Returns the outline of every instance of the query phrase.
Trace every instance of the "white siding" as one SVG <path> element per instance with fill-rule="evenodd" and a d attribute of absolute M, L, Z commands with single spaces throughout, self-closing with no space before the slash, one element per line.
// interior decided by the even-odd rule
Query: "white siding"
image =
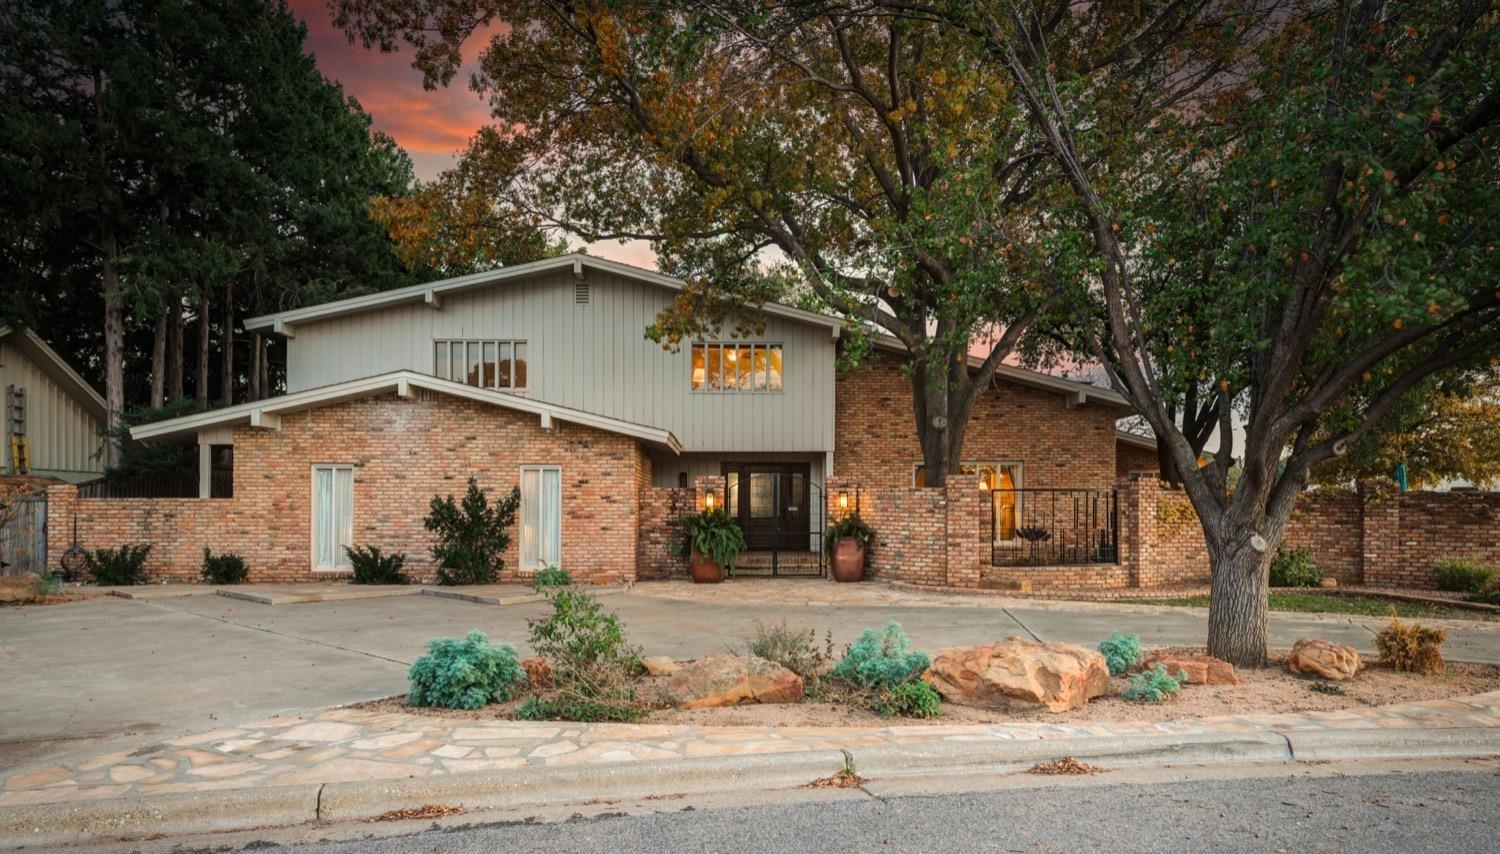
<path fill-rule="evenodd" d="M 529 396 L 539 400 L 672 431 L 689 451 L 803 452 L 832 450 L 835 344 L 829 329 L 768 316 L 764 332 L 746 338 L 784 346 L 784 391 L 777 393 L 694 393 L 690 386 L 690 346 L 673 353 L 644 337 L 644 330 L 675 295 L 663 288 L 590 270 L 584 272 L 593 289 L 590 305 L 575 305 L 575 279 L 570 272 L 553 273 L 444 297 L 442 309 L 412 304 L 298 326 L 289 342 L 288 392 L 403 369 L 431 373 L 434 339 L 517 339 L 528 343 Z M 730 340 L 729 330 L 711 340 Z"/>
<path fill-rule="evenodd" d="M 9 433 L 5 431 L 4 415 L 5 391 L 11 385 L 25 388 L 27 395 L 27 434 L 32 474 L 52 474 L 67 480 L 84 479 L 103 472 L 102 457 L 97 455 L 103 441 L 100 436 L 101 424 L 8 338 L 0 340 L 0 442 L 4 442 L 0 454 L 4 471 L 10 471 Z"/>

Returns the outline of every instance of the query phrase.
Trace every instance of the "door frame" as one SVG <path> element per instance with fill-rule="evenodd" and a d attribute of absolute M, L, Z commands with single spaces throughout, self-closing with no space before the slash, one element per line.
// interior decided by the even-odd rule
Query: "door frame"
<path fill-rule="evenodd" d="M 733 473 L 739 475 L 738 494 L 734 496 L 735 518 L 745 536 L 748 551 L 812 552 L 813 490 L 811 463 L 794 461 L 737 461 L 721 463 L 721 473 L 725 480 L 725 501 L 726 511 L 731 505 L 728 476 Z M 778 506 L 771 522 L 772 529 L 768 540 L 761 526 L 753 523 L 750 516 L 750 489 L 753 478 L 757 476 L 777 476 L 774 500 Z M 802 501 L 795 511 L 789 510 L 784 499 L 791 476 L 799 473 L 803 479 Z"/>

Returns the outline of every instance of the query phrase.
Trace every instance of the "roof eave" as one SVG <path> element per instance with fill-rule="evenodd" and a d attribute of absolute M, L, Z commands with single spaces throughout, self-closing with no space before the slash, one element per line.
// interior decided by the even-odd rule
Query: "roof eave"
<path fill-rule="evenodd" d="M 71 390 L 75 399 L 92 416 L 102 424 L 108 422 L 108 407 L 104 398 L 65 360 L 31 329 L 8 324 L 0 327 L 0 338 L 15 336 L 19 342 L 17 348 L 34 360 L 51 379 L 60 386 Z"/>

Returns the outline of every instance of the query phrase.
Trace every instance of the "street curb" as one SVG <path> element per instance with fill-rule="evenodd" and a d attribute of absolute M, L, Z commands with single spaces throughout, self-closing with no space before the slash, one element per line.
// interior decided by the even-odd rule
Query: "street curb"
<path fill-rule="evenodd" d="M 1295 759 L 1302 761 L 1317 761 L 1447 756 L 1481 756 L 1500 755 L 1500 727 L 1457 727 L 1408 730 L 1396 729 L 1369 729 L 1337 731 L 1289 731 L 1285 733 Z"/>
<path fill-rule="evenodd" d="M 870 778 L 898 777 L 903 775 L 982 770 L 1000 773 L 1028 769 L 1034 764 L 1070 756 L 1108 767 L 1150 764 L 1218 763 L 1287 761 L 1293 758 L 1286 738 L 1276 732 L 1249 732 L 1245 733 L 1137 734 L 1012 741 L 957 741 L 899 747 L 852 748 L 850 752 L 855 773 Z"/>

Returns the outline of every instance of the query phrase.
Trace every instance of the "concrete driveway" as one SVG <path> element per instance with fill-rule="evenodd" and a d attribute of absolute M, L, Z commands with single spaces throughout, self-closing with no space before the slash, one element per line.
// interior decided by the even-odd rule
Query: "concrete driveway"
<path fill-rule="evenodd" d="M 270 606 L 216 595 L 156 600 L 104 599 L 65 605 L 0 610 L 0 769 L 54 755 L 147 743 L 260 718 L 404 692 L 406 668 L 430 638 L 479 630 L 526 653 L 527 619 L 543 615 L 548 606 L 538 602 L 498 606 L 421 595 Z M 694 657 L 739 646 L 758 623 L 780 623 L 831 631 L 839 649 L 864 628 L 898 620 L 922 650 L 987 641 L 1014 634 L 1093 645 L 1116 629 L 1139 633 L 1146 645 L 1202 644 L 1206 613 L 1198 610 L 1110 604 L 1028 601 L 894 593 L 874 584 L 844 588 L 822 581 L 739 580 L 714 588 L 651 583 L 605 597 L 606 606 L 621 617 L 632 640 L 648 654 Z M 1273 614 L 1272 645 L 1280 648 L 1313 633 L 1373 653 L 1374 619 Z M 1446 651 L 1451 659 L 1500 663 L 1500 623 L 1453 623 Z"/>

